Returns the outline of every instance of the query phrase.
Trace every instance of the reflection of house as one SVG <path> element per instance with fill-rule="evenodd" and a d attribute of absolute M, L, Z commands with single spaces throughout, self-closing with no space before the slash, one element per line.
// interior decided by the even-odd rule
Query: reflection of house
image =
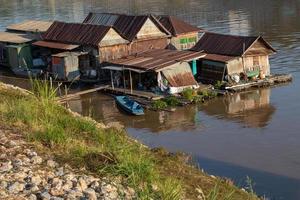
<path fill-rule="evenodd" d="M 217 99 L 210 103 L 202 105 L 202 110 L 206 113 L 210 115 L 216 115 L 220 116 L 225 119 L 227 119 L 241 123 L 251 127 L 263 127 L 267 125 L 271 118 L 275 110 L 275 109 L 270 103 L 270 95 L 271 91 L 268 87 L 263 89 L 250 91 L 242 93 L 235 93 L 237 94 L 227 96 L 223 99 Z"/>
<path fill-rule="evenodd" d="M 199 31 L 203 31 L 202 30 L 183 21 L 173 16 L 157 16 L 157 17 L 162 25 L 172 34 L 172 38 L 170 40 L 170 45 L 174 48 L 180 50 L 185 50 L 190 48 L 194 46 L 198 41 L 198 37 Z"/>
<path fill-rule="evenodd" d="M 214 33 L 207 33 L 202 36 L 198 42 L 191 50 L 207 53 L 206 57 L 199 61 L 198 66 L 198 70 L 199 74 L 197 75 L 200 81 L 213 82 L 219 81 L 223 81 L 226 75 L 232 76 L 233 75 L 240 75 L 240 73 L 243 73 L 250 77 L 259 75 L 260 73 L 266 76 L 270 75 L 269 55 L 276 52 L 261 36 L 255 37 L 225 35 Z"/>
<path fill-rule="evenodd" d="M 163 50 L 152 50 L 123 58 L 115 60 L 112 60 L 106 63 L 104 69 L 108 69 L 117 72 L 113 75 L 111 72 L 112 78 L 112 87 L 116 84 L 118 88 L 122 83 L 122 87 L 130 86 L 131 89 L 134 88 L 154 91 L 152 90 L 166 91 L 172 94 L 181 92 L 184 88 L 191 87 L 197 87 L 197 83 L 193 76 L 189 62 L 200 58 L 206 55 L 199 52 L 187 51 L 182 51 L 162 49 Z M 123 75 L 123 80 L 121 79 L 120 75 Z"/>

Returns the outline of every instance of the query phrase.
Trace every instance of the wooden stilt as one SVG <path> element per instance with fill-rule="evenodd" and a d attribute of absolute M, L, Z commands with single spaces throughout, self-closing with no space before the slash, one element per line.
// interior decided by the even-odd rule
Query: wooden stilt
<path fill-rule="evenodd" d="M 111 80 L 112 87 L 114 90 L 114 83 L 113 79 L 112 70 L 110 70 Z"/>
<path fill-rule="evenodd" d="M 132 80 L 131 70 L 130 72 L 129 70 L 130 80 L 130 89 L 131 95 L 133 93 Z"/>

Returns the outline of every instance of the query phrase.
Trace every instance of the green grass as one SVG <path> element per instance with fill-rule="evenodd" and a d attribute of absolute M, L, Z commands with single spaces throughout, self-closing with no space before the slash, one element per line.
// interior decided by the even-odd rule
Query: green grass
<path fill-rule="evenodd" d="M 137 142 L 129 138 L 125 131 L 112 128 L 99 128 L 95 122 L 84 118 L 75 116 L 61 106 L 55 103 L 55 88 L 42 82 L 35 82 L 34 91 L 34 95 L 23 95 L 17 91 L 3 87 L 0 82 L 0 119 L 1 123 L 16 127 L 20 130 L 25 133 L 25 137 L 37 147 L 37 149 L 43 153 L 54 155 L 57 161 L 63 163 L 67 163 L 74 167 L 79 168 L 84 167 L 91 172 L 99 176 L 118 177 L 122 177 L 124 183 L 134 188 L 138 195 L 138 199 L 149 199 L 176 200 L 189 198 L 190 199 L 196 199 L 194 188 L 194 184 L 199 184 L 205 191 L 209 191 L 213 186 L 215 181 L 198 170 L 173 156 L 160 152 L 154 152 Z M 221 187 L 223 192 L 233 188 L 237 199 L 249 195 L 241 192 L 237 188 L 223 184 Z"/>

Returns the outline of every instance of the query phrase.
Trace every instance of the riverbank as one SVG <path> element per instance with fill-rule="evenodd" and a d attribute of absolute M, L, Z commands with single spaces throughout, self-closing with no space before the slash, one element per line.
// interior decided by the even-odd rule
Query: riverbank
<path fill-rule="evenodd" d="M 205 173 L 188 164 L 188 156 L 178 154 L 174 155 L 160 149 L 156 149 L 152 150 L 137 142 L 128 137 L 124 130 L 119 130 L 115 128 L 109 128 L 90 119 L 84 118 L 68 111 L 64 108 L 55 103 L 48 90 L 35 96 L 27 93 L 26 91 L 17 89 L 10 86 L 1 84 L 0 87 L 0 118 L 1 124 L 6 124 L 9 130 L 14 126 L 14 134 L 21 138 L 24 143 L 30 145 L 42 158 L 51 157 L 61 166 L 67 164 L 73 169 L 81 174 L 90 174 L 101 181 L 106 179 L 111 180 L 118 179 L 123 188 L 131 188 L 134 194 L 129 199 L 210 199 L 217 195 L 217 199 L 257 199 L 254 194 L 244 192 L 236 187 L 231 181 L 212 176 Z M 9 193 L 8 188 L 15 184 L 14 180 L 9 180 L 7 185 L 2 186 L 3 193 Z M 46 190 L 52 195 L 49 187 L 45 186 L 39 186 L 39 192 Z M 3 163 L 10 163 L 8 157 L 1 160 L 1 167 L 6 165 Z M 12 174 L 15 173 L 13 166 L 8 172 Z M 3 134 L 8 137 L 6 130 Z M 23 188 L 18 193 L 26 190 Z M 1 147 L 7 144 L 1 143 Z M 56 196 L 63 198 L 61 194 Z M 121 193 L 126 193 L 124 189 Z M 83 190 L 83 195 L 86 195 Z"/>

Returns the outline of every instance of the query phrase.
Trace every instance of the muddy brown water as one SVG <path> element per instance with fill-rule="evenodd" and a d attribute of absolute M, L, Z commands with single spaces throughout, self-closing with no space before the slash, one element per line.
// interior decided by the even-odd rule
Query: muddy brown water
<path fill-rule="evenodd" d="M 119 111 L 111 97 L 103 94 L 96 94 L 86 95 L 69 103 L 73 110 L 106 123 L 114 122 L 125 126 L 131 136 L 152 147 L 162 146 L 171 151 L 182 151 L 193 155 L 199 166 L 211 174 L 229 177 L 241 186 L 245 185 L 246 176 L 250 177 L 255 183 L 254 187 L 256 192 L 271 199 L 300 199 L 300 74 L 300 0 L 294 0 L 234 0 L 155 0 L 131 1 L 117 0 L 104 1 L 98 0 L 74 1 L 66 0 L 62 1 L 48 0 L 0 0 L 0 28 L 4 29 L 6 25 L 26 19 L 43 19 L 75 21 L 81 21 L 89 11 L 99 11 L 167 14 L 176 15 L 193 24 L 208 30 L 223 33 L 249 35 L 262 35 L 278 50 L 277 54 L 271 57 L 271 72 L 276 73 L 291 73 L 295 79 L 292 84 L 274 88 L 255 90 L 248 92 L 236 94 L 225 98 L 218 98 L 203 105 L 183 107 L 173 113 L 147 111 L 145 116 L 133 117 Z M 26 84 L 18 79 L 10 82 L 22 86 Z"/>

